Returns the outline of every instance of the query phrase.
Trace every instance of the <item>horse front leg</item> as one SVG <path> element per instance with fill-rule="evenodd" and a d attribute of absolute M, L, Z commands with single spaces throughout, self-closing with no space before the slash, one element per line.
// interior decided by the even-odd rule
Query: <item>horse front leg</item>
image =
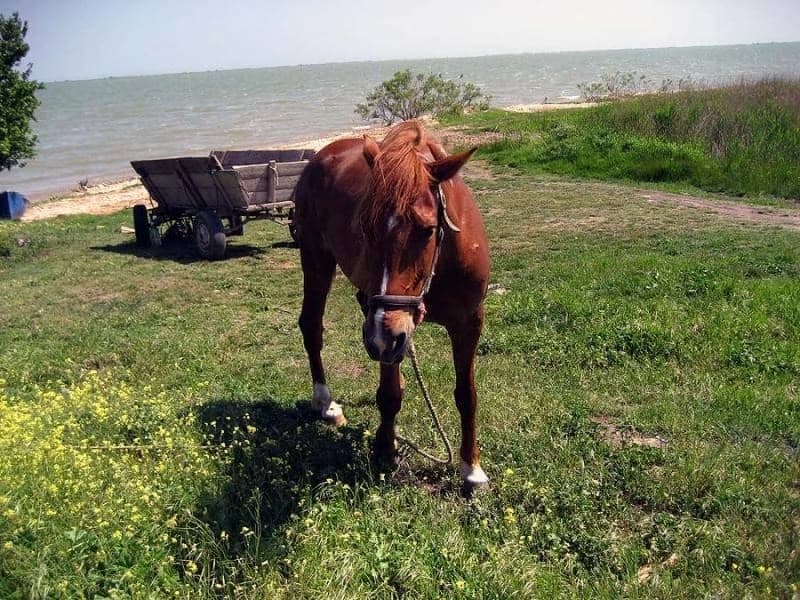
<path fill-rule="evenodd" d="M 327 297 L 330 290 L 335 270 L 335 262 L 332 257 L 315 255 L 312 251 L 301 248 L 301 259 L 304 275 L 304 293 L 301 314 L 298 323 L 303 336 L 304 346 L 308 356 L 313 385 L 312 408 L 320 413 L 321 418 L 332 425 L 339 426 L 347 424 L 341 406 L 333 400 L 326 381 L 324 368 L 321 357 L 323 342 L 323 318 Z"/>
<path fill-rule="evenodd" d="M 454 394 L 455 402 L 460 414 L 462 439 L 460 449 L 460 470 L 468 491 L 488 483 L 488 477 L 480 465 L 480 453 L 477 443 L 476 423 L 477 397 L 474 376 L 475 355 L 482 327 L 484 314 L 482 305 L 474 315 L 462 323 L 447 328 L 451 341 L 456 379 Z"/>
<path fill-rule="evenodd" d="M 392 365 L 380 364 L 380 382 L 376 394 L 376 399 L 381 417 L 381 421 L 376 433 L 374 445 L 374 453 L 377 463 L 392 464 L 396 462 L 397 452 L 396 431 L 395 426 L 396 416 L 401 408 L 404 383 L 400 371 L 399 364 Z"/>

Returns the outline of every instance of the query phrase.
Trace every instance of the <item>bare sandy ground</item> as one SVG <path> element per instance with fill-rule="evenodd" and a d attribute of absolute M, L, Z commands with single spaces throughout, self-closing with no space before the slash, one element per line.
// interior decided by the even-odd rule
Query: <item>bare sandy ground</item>
<path fill-rule="evenodd" d="M 641 191 L 641 197 L 651 203 L 668 203 L 717 215 L 724 218 L 740 222 L 763 224 L 777 226 L 790 229 L 800 230 L 800 210 L 783 208 L 753 205 L 737 202 L 715 200 L 685 195 L 660 192 Z"/>
<path fill-rule="evenodd" d="M 89 214 L 100 215 L 113 213 L 125 208 L 130 208 L 136 204 L 149 203 L 149 197 L 146 191 L 137 178 L 119 182 L 95 185 L 81 191 L 76 191 L 52 200 L 31 204 L 21 218 L 22 221 L 33 221 L 53 218 L 64 215 Z"/>
<path fill-rule="evenodd" d="M 512 105 L 503 109 L 513 112 L 541 112 L 580 108 L 586 108 L 596 106 L 598 103 L 590 102 L 566 102 L 562 103 L 542 103 L 524 104 Z"/>

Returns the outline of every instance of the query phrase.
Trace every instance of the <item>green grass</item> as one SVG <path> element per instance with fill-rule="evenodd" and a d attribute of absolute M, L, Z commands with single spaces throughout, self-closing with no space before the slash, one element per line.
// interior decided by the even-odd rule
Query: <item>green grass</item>
<path fill-rule="evenodd" d="M 737 195 L 800 198 L 800 81 L 770 79 L 720 88 L 641 96 L 609 102 L 587 109 L 518 114 L 495 110 L 462 117 L 450 117 L 450 121 L 505 134 L 504 139 L 481 150 L 481 155 L 498 165 L 508 166 L 527 173 L 542 171 L 565 175 L 609 180 L 691 185 L 702 190 Z"/>
<path fill-rule="evenodd" d="M 286 229 L 253 222 L 224 262 L 197 262 L 190 247 L 140 253 L 118 229 L 130 215 L 64 218 L 46 223 L 0 223 L 2 296 L 0 316 L 0 587 L 0 597 L 394 597 L 791 597 L 800 581 L 800 471 L 798 459 L 800 440 L 800 234 L 787 230 L 734 224 L 698 211 L 643 202 L 630 187 L 505 176 L 472 182 L 491 236 L 494 282 L 506 293 L 490 293 L 477 370 L 480 436 L 484 464 L 494 484 L 470 503 L 459 496 L 458 474 L 412 457 L 394 474 L 380 474 L 369 465 L 371 435 L 379 421 L 373 398 L 378 373 L 360 345 L 360 316 L 350 285 L 338 278 L 329 303 L 324 354 L 333 392 L 343 401 L 350 425 L 336 431 L 316 421 L 309 408 L 310 381 L 296 320 L 302 296 L 297 250 L 285 247 Z M 419 330 L 417 344 L 426 378 L 452 437 L 459 428 L 452 403 L 452 370 L 444 332 L 427 324 Z M 400 419 L 402 431 L 430 446 L 436 438 L 408 370 L 409 388 Z M 662 448 L 615 442 L 597 421 L 612 422 L 629 438 L 659 437 Z"/>

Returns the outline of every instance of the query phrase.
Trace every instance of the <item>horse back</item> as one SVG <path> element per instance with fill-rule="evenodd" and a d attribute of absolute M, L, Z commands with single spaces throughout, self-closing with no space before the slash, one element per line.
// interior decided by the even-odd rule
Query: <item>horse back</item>
<path fill-rule="evenodd" d="M 360 201 L 364 197 L 369 180 L 369 167 L 363 155 L 363 141 L 359 139 L 345 139 L 336 141 L 326 146 L 315 155 L 301 174 L 294 193 L 295 211 L 294 222 L 297 229 L 297 237 L 301 247 L 311 252 L 320 251 L 331 254 L 347 276 L 357 284 L 354 271 L 362 248 L 360 230 L 354 226 L 354 217 Z"/>

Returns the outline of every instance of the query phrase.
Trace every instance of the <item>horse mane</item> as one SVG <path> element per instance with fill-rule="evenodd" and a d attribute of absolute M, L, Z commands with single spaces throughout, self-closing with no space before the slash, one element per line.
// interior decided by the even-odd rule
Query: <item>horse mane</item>
<path fill-rule="evenodd" d="M 359 210 L 358 220 L 364 233 L 370 236 L 379 236 L 383 234 L 388 218 L 393 215 L 399 218 L 409 218 L 412 203 L 427 191 L 431 182 L 431 176 L 420 153 L 424 149 L 425 133 L 420 123 L 416 121 L 406 121 L 392 128 L 380 146 L 380 151 L 374 159 L 371 181 Z"/>

